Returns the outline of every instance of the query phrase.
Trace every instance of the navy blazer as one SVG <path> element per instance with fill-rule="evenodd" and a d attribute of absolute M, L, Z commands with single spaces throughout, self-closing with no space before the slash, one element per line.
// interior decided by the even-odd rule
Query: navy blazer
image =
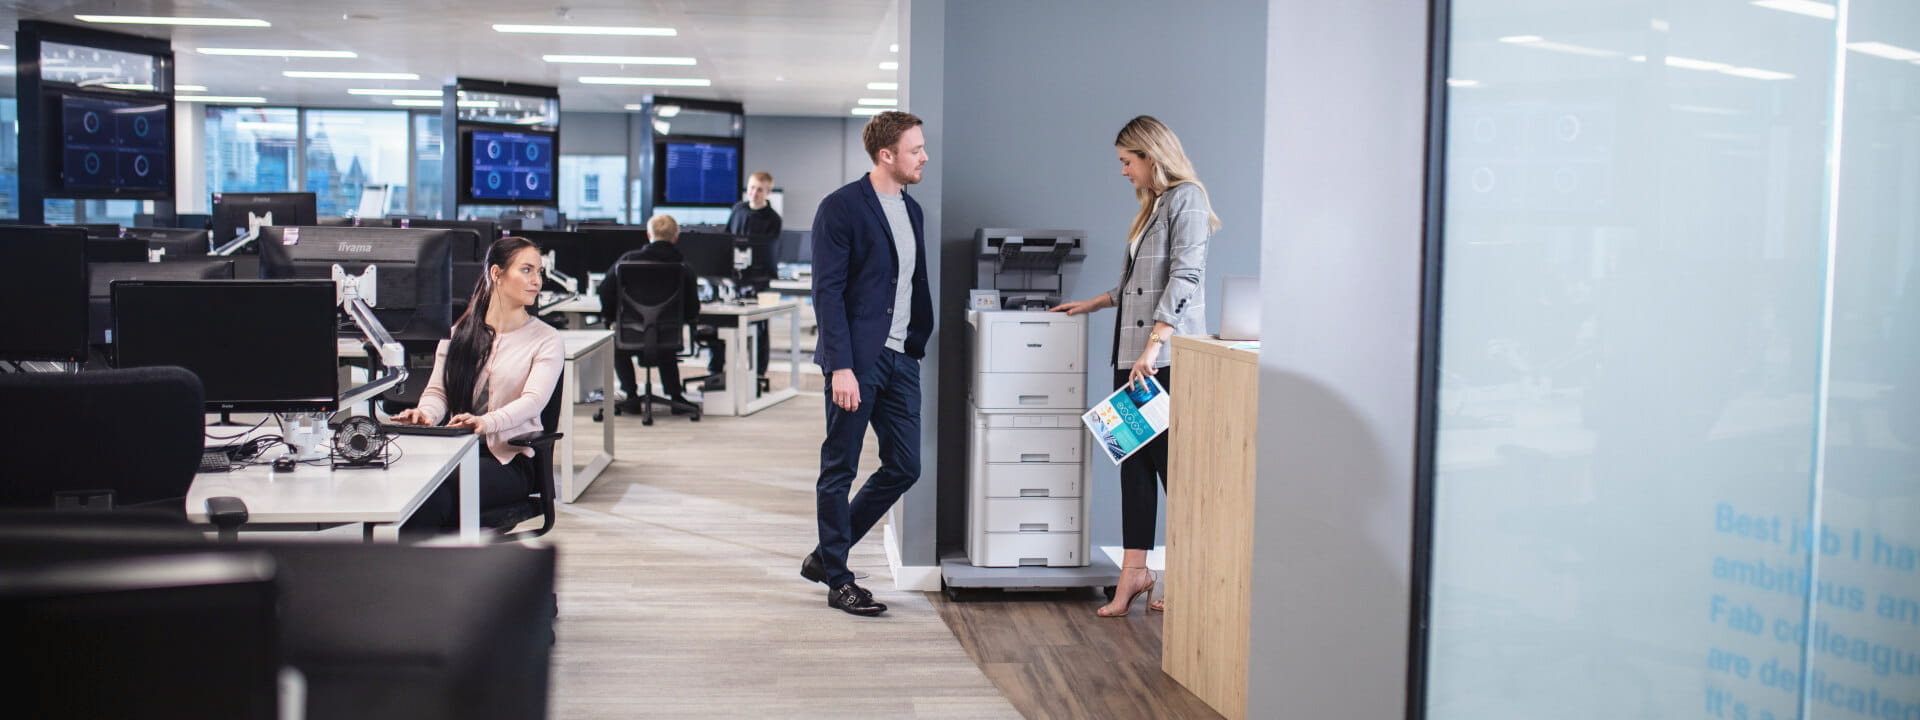
<path fill-rule="evenodd" d="M 813 299 L 818 328 L 815 361 L 826 373 L 851 367 L 857 377 L 868 377 L 889 336 L 899 270 L 896 249 L 890 226 L 869 177 L 864 175 L 822 199 L 812 225 L 812 271 Z M 905 346 L 906 355 L 921 359 L 935 319 L 927 275 L 923 212 L 916 200 L 902 192 L 915 236 L 913 244 L 916 258 L 912 276 L 911 315 Z"/>

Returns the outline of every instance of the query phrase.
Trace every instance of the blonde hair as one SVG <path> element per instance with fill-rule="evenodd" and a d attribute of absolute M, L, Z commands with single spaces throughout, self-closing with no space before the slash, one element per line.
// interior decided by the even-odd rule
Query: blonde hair
<path fill-rule="evenodd" d="M 764 171 L 755 171 L 749 177 L 749 182 L 758 181 L 764 181 L 770 187 L 774 184 L 774 179 L 770 172 Z"/>
<path fill-rule="evenodd" d="M 647 224 L 649 234 L 652 240 L 659 241 L 676 242 L 679 234 L 679 227 L 677 221 L 671 216 L 664 214 L 659 214 L 652 217 Z"/>
<path fill-rule="evenodd" d="M 1148 188 L 1135 190 L 1140 206 L 1128 235 L 1130 243 L 1140 236 L 1151 216 L 1156 198 L 1171 188 L 1182 183 L 1191 183 L 1205 192 L 1205 186 L 1199 180 L 1192 165 L 1176 135 L 1160 121 L 1150 116 L 1143 115 L 1134 118 L 1123 127 L 1116 137 L 1115 146 L 1149 162 L 1152 170 Z M 1212 210 L 1208 199 L 1209 231 L 1217 231 L 1222 224 Z"/>

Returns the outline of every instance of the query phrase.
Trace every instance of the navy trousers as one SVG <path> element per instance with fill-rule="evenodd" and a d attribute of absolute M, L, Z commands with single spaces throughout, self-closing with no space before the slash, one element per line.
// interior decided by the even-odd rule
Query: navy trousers
<path fill-rule="evenodd" d="M 833 403 L 830 376 L 826 396 L 826 437 L 821 448 L 821 471 L 817 482 L 818 554 L 833 588 L 855 580 L 846 565 L 848 552 L 920 476 L 921 404 L 920 362 L 902 353 L 883 348 L 871 376 L 858 376 L 862 402 L 855 411 L 845 411 Z M 849 503 L 848 493 L 857 474 L 864 438 L 870 424 L 879 442 L 880 465 Z"/>

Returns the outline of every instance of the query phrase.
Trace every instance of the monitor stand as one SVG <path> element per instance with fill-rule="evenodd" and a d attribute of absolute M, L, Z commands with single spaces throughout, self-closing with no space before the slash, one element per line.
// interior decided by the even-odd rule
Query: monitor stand
<path fill-rule="evenodd" d="M 208 424 L 207 427 L 252 427 L 252 426 L 232 421 L 230 415 L 230 411 L 221 411 L 219 420 L 213 423 Z"/>

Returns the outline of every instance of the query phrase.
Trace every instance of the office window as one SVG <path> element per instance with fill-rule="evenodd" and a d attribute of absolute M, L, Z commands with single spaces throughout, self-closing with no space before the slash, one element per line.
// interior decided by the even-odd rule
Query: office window
<path fill-rule="evenodd" d="M 238 192 L 286 192 L 296 190 L 298 134 L 297 110 L 288 108 L 206 107 L 204 111 L 207 188 L 209 193 Z"/>
<path fill-rule="evenodd" d="M 627 158 L 622 155 L 562 155 L 560 159 L 560 172 L 561 210 L 571 219 L 602 218 L 625 218 L 627 214 L 625 198 L 616 193 L 602 193 L 600 189 L 603 178 L 614 187 L 625 187 L 627 172 Z"/>
<path fill-rule="evenodd" d="M 415 149 L 414 163 L 415 191 L 411 193 L 412 213 L 441 218 L 444 199 L 443 180 L 443 148 L 442 119 L 438 114 L 418 113 L 413 116 L 413 126 Z"/>
<path fill-rule="evenodd" d="M 363 193 L 368 185 L 385 184 L 389 189 L 388 201 L 376 211 L 370 211 L 365 215 L 376 217 L 406 207 L 407 171 L 411 159 L 407 157 L 408 113 L 401 111 L 311 110 L 305 114 L 305 160 L 303 189 L 316 194 L 318 215 L 324 217 L 358 215 Z"/>

